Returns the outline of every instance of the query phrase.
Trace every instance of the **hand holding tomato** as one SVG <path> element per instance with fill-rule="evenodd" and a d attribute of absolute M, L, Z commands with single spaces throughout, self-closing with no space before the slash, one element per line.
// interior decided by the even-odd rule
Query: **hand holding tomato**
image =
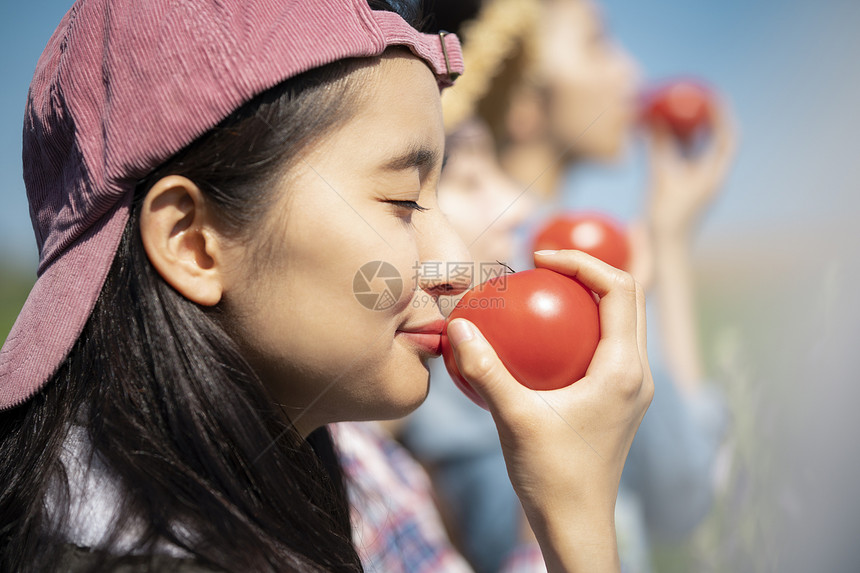
<path fill-rule="evenodd" d="M 691 145 L 696 136 L 709 130 L 712 122 L 712 99 L 711 90 L 699 82 L 691 80 L 678 80 L 650 89 L 643 94 L 641 109 L 641 120 L 653 128 L 667 128 L 682 145 Z"/>
<path fill-rule="evenodd" d="M 524 386 L 537 390 L 551 390 L 570 385 L 584 376 L 599 340 L 598 309 L 591 292 L 575 279 L 547 269 L 539 268 L 493 278 L 466 293 L 448 317 L 448 322 L 458 318 L 467 319 L 477 326 L 496 351 L 507 370 Z M 486 404 L 463 377 L 458 370 L 448 338 L 443 331 L 441 345 L 444 361 L 453 380 L 470 399 L 481 407 L 487 408 Z"/>
<path fill-rule="evenodd" d="M 734 156 L 737 136 L 731 114 L 726 104 L 713 94 L 709 106 L 709 116 L 710 134 L 695 154 L 690 154 L 676 144 L 673 136 L 664 129 L 656 129 L 649 132 L 649 156 L 651 172 L 650 194 L 648 208 L 648 222 L 655 239 L 686 240 L 698 218 L 723 185 Z"/>
<path fill-rule="evenodd" d="M 620 477 L 631 442 L 654 392 L 646 355 L 644 295 L 631 276 L 579 251 L 561 251 L 535 255 L 536 265 L 575 278 L 599 297 L 600 340 L 584 377 L 576 383 L 557 390 L 535 391 L 520 384 L 509 372 L 485 338 L 467 319 L 452 320 L 447 331 L 458 369 L 466 381 L 484 399 L 496 422 L 511 480 L 541 547 L 549 570 L 608 570 L 617 566 L 617 549 L 607 541 L 614 538 L 613 513 Z"/>

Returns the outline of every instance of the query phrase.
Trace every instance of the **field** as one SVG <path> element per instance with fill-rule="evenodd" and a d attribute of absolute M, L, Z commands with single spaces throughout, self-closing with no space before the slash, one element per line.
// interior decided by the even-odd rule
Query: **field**
<path fill-rule="evenodd" d="M 756 571 L 855 571 L 860 553 L 856 543 L 859 498 L 853 493 L 860 473 L 856 441 L 858 433 L 856 376 L 858 359 L 857 346 L 860 309 L 853 288 L 859 273 L 851 223 L 815 229 L 742 238 L 728 246 L 702 253 L 698 261 L 697 291 L 702 326 L 700 334 L 710 375 L 725 391 L 733 419 L 717 473 L 718 495 L 711 513 L 686 544 L 655 548 L 656 573 Z"/>
<path fill-rule="evenodd" d="M 0 341 L 5 341 L 9 331 L 12 327 L 19 312 L 35 280 L 35 272 L 31 270 L 26 270 L 18 266 L 7 264 L 0 264 L 0 275 L 2 279 L 0 283 Z"/>

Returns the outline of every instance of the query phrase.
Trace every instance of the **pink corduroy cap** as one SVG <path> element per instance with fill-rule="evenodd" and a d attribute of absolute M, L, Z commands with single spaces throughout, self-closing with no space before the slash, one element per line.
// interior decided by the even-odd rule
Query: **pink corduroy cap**
<path fill-rule="evenodd" d="M 402 45 L 429 64 L 441 87 L 449 85 L 464 66 L 456 36 L 420 34 L 394 12 L 372 11 L 364 0 L 79 0 L 64 17 L 40 58 L 29 92 L 25 118 L 23 149 L 24 176 L 40 258 L 37 281 L 0 352 L 0 411 L 25 402 L 54 374 L 78 338 L 96 302 L 126 224 L 136 181 L 178 152 L 254 96 L 295 75 L 343 58 L 379 56 L 388 46 Z"/>

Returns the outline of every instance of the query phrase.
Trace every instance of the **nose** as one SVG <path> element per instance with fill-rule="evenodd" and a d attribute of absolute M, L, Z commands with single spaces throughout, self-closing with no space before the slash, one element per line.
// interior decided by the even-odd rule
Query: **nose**
<path fill-rule="evenodd" d="M 449 296 L 463 293 L 470 288 L 474 273 L 474 263 L 464 243 L 438 208 L 432 210 L 433 216 L 426 219 L 420 230 L 419 253 L 421 257 L 416 274 L 418 287 L 433 296 Z"/>

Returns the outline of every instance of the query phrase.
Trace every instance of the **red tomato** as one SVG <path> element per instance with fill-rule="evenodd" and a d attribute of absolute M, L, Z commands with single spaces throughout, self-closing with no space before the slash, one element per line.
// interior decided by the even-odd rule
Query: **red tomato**
<path fill-rule="evenodd" d="M 533 243 L 533 250 L 547 250 L 574 249 L 583 251 L 619 269 L 627 270 L 630 258 L 630 248 L 626 231 L 620 223 L 608 216 L 597 213 L 563 213 L 548 219 L 535 236 Z"/>
<path fill-rule="evenodd" d="M 493 347 L 506 368 L 521 384 L 536 390 L 550 390 L 568 386 L 583 377 L 592 358 L 600 336 L 598 308 L 590 290 L 575 279 L 544 268 L 539 268 L 493 278 L 467 292 L 448 317 L 448 322 L 456 318 L 464 318 L 474 323 Z M 442 353 L 448 371 L 459 388 L 479 406 L 486 408 L 485 402 L 461 375 L 456 364 L 445 326 L 441 340 Z"/>
<path fill-rule="evenodd" d="M 712 99 L 711 90 L 700 83 L 690 80 L 678 80 L 649 90 L 643 97 L 641 118 L 646 125 L 666 125 L 681 143 L 690 145 L 697 133 L 710 127 L 713 119 Z"/>

